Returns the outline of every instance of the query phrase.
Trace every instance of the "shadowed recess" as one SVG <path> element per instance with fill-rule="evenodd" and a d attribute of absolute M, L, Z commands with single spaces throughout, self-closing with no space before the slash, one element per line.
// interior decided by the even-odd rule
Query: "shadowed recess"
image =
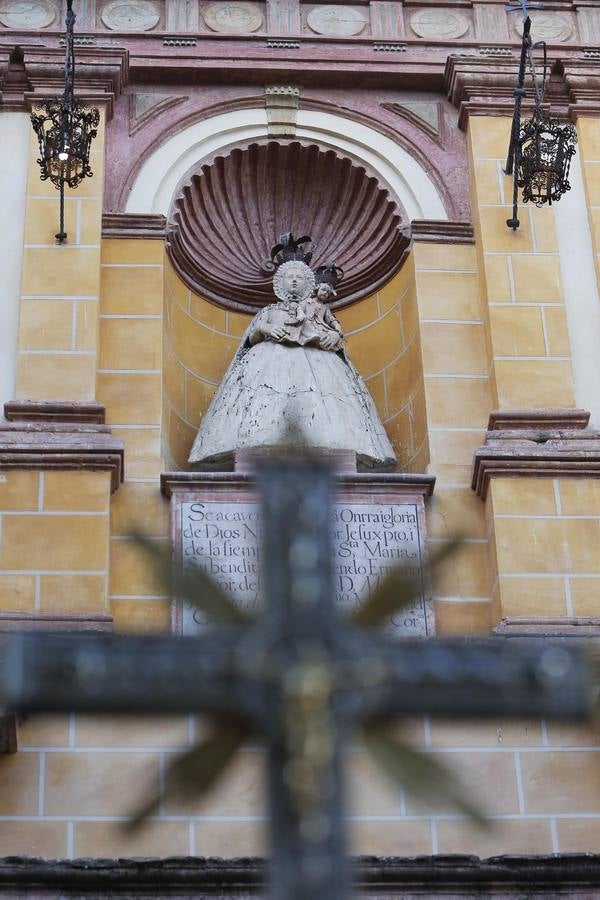
<path fill-rule="evenodd" d="M 169 218 L 167 248 L 176 270 L 194 291 L 228 308 L 252 312 L 273 300 L 271 280 L 274 273 L 269 251 L 282 232 L 312 235 L 315 245 L 312 266 L 335 261 L 345 272 L 334 307 L 344 306 L 374 292 L 398 270 L 406 256 L 409 240 L 403 226 L 400 208 L 387 189 L 361 166 L 333 151 L 299 143 L 271 141 L 234 150 L 202 166 L 178 192 Z"/>

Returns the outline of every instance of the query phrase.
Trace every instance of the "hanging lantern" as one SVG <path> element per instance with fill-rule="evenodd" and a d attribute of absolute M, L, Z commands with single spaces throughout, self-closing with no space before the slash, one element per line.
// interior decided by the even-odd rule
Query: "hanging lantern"
<path fill-rule="evenodd" d="M 100 116 L 98 108 L 85 108 L 74 97 L 75 66 L 73 31 L 74 31 L 75 15 L 72 8 L 73 0 L 67 0 L 65 70 L 65 85 L 63 97 L 50 99 L 39 106 L 37 112 L 32 113 L 31 122 L 38 139 L 40 155 L 37 161 L 41 170 L 41 181 L 50 180 L 60 192 L 60 227 L 55 239 L 62 244 L 67 236 L 64 227 L 64 187 L 76 188 L 83 179 L 93 175 L 90 165 L 90 150 L 92 141 L 96 137 Z"/>
<path fill-rule="evenodd" d="M 518 208 L 518 188 L 523 189 L 523 202 L 532 202 L 539 207 L 559 200 L 571 187 L 568 179 L 571 161 L 576 152 L 577 136 L 575 127 L 547 117 L 542 109 L 548 68 L 546 43 L 542 41 L 533 45 L 530 33 L 531 27 L 527 0 L 519 0 L 516 4 L 506 8 L 510 11 L 520 9 L 523 15 L 523 35 L 517 85 L 514 92 L 515 102 L 510 142 L 505 170 L 506 175 L 514 175 L 512 217 L 507 220 L 507 225 L 514 230 L 519 229 Z M 521 122 L 521 106 L 525 93 L 525 79 L 527 68 L 531 75 L 534 98 L 534 110 L 532 118 Z M 543 73 L 541 78 L 537 78 L 533 51 L 539 48 L 543 49 Z M 540 5 L 529 3 L 531 7 Z"/>
<path fill-rule="evenodd" d="M 62 100 L 52 99 L 41 105 L 39 114 L 32 114 L 31 119 L 34 130 L 38 138 L 40 153 L 39 163 L 41 171 L 41 180 L 50 180 L 59 190 L 63 183 L 75 189 L 84 178 L 93 176 L 89 161 L 91 141 L 96 137 L 100 116 L 97 108 L 85 109 L 75 100 L 65 107 Z"/>
<path fill-rule="evenodd" d="M 520 145 L 518 183 L 523 190 L 523 202 L 532 202 L 539 207 L 560 199 L 571 187 L 568 179 L 571 161 L 576 152 L 577 136 L 575 127 L 537 114 L 521 125 L 519 141 Z"/>

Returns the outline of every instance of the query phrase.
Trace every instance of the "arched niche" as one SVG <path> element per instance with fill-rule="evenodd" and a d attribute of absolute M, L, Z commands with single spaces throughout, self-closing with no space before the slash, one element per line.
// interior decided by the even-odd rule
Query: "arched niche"
<path fill-rule="evenodd" d="M 336 311 L 344 328 L 350 356 L 365 379 L 395 449 L 401 470 L 424 471 L 429 459 L 423 377 L 413 263 L 405 245 L 396 252 L 404 255 L 403 266 L 393 266 L 351 298 L 352 304 Z M 165 455 L 169 466 L 184 468 L 201 416 L 205 412 L 251 318 L 250 314 L 218 300 L 191 278 L 183 256 L 176 265 L 169 257 L 165 267 L 164 413 L 163 430 Z M 201 167 L 236 150 L 269 141 L 265 110 L 252 109 L 223 114 L 192 125 L 167 140 L 142 164 L 126 205 L 129 213 L 164 213 L 173 224 L 173 212 L 182 191 Z M 338 115 L 308 110 L 299 112 L 296 139 L 347 159 L 377 181 L 380 189 L 394 199 L 407 227 L 412 219 L 448 219 L 440 195 L 425 169 L 401 147 L 369 127 Z"/>

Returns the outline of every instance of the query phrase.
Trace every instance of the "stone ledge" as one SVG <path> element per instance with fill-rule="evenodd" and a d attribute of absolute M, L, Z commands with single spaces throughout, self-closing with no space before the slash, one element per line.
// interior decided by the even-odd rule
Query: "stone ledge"
<path fill-rule="evenodd" d="M 112 435 L 110 428 L 104 425 L 69 424 L 62 422 L 24 422 L 0 423 L 0 471 L 15 470 L 42 470 L 107 471 L 111 473 L 111 494 L 117 490 L 124 477 L 124 443 Z"/>
<path fill-rule="evenodd" d="M 54 632 L 67 633 L 94 632 L 111 633 L 113 629 L 113 616 L 107 613 L 95 613 L 91 612 L 71 613 L 53 612 L 49 613 L 37 612 L 32 613 L 14 612 L 0 612 L 0 632 Z"/>
<path fill-rule="evenodd" d="M 576 430 L 556 430 L 544 431 L 523 428 L 512 430 L 487 432 L 485 445 L 475 452 L 471 487 L 482 500 L 486 499 L 490 479 L 495 476 L 508 477 L 557 477 L 600 478 L 600 432 L 584 432 Z"/>
<path fill-rule="evenodd" d="M 156 239 L 165 240 L 166 218 L 161 214 L 148 214 L 117 213 L 113 214 L 103 214 L 102 219 L 102 239 Z"/>
<path fill-rule="evenodd" d="M 508 635 L 515 635 L 531 637 L 543 637 L 596 638 L 600 639 L 600 617 L 510 617 L 502 619 L 493 630 L 493 634 Z"/>
<path fill-rule="evenodd" d="M 529 429 L 585 429 L 589 423 L 590 413 L 582 409 L 567 409 L 561 408 L 551 409 L 546 408 L 542 409 L 501 409 L 492 411 L 489 416 L 488 427 L 489 431 Z"/>
<path fill-rule="evenodd" d="M 33 400 L 12 400 L 4 403 L 4 414 L 7 421 L 69 423 L 100 425 L 105 423 L 105 407 L 102 403 L 92 402 Z"/>
<path fill-rule="evenodd" d="M 397 494 L 415 495 L 420 494 L 426 499 L 433 494 L 436 478 L 432 475 L 404 473 L 342 472 L 336 476 L 337 482 L 344 486 L 355 486 L 367 493 L 391 489 Z M 191 493 L 209 488 L 229 492 L 250 488 L 255 481 L 251 472 L 214 472 L 210 471 L 196 472 L 178 472 L 161 473 L 161 491 L 168 499 L 175 493 Z"/>
<path fill-rule="evenodd" d="M 475 244 L 473 225 L 468 222 L 433 220 L 424 220 L 412 220 L 410 229 L 413 241 L 432 243 L 457 244 Z"/>
<path fill-rule="evenodd" d="M 22 857 L 10 857 L 0 861 L 0 896 L 42 898 L 118 897 L 143 900 L 190 896 L 197 898 L 217 897 L 221 900 L 265 895 L 265 861 L 256 857 L 232 859 L 191 857 L 155 859 L 101 859 L 45 860 Z M 600 854 L 587 853 L 559 854 L 548 855 L 503 855 L 485 859 L 463 854 L 410 857 L 365 856 L 351 859 L 351 864 L 358 893 L 367 898 L 419 897 L 428 900 L 442 896 L 455 898 L 469 896 L 502 898 L 517 897 L 591 897 L 600 885 Z"/>

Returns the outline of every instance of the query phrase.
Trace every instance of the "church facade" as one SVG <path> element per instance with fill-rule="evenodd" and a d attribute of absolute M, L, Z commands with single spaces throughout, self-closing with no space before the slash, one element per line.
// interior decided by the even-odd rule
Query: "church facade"
<path fill-rule="evenodd" d="M 284 231 L 313 238 L 313 267 L 333 262 L 343 270 L 332 309 L 344 333 L 347 354 L 368 389 L 406 482 L 420 485 L 430 551 L 459 532 L 465 540 L 433 578 L 425 599 L 431 629 L 438 635 L 527 634 L 592 639 L 600 634 L 600 14 L 593 0 L 554 0 L 531 12 L 533 40 L 547 43 L 546 112 L 578 129 L 568 193 L 552 206 L 520 205 L 518 230 L 510 229 L 514 182 L 504 172 L 509 145 L 523 21 L 500 0 L 368 0 L 330 3 L 283 0 L 75 0 L 76 95 L 101 115 L 89 155 L 93 176 L 65 192 L 65 241 L 57 244 L 59 193 L 41 174 L 30 112 L 64 89 L 64 6 L 61 0 L 5 0 L 0 11 L 0 182 L 5 211 L 0 224 L 0 257 L 4 285 L 0 319 L 0 633 L 20 630 L 159 634 L 182 628 L 182 619 L 131 534 L 140 529 L 162 550 L 171 547 L 173 501 L 201 422 L 255 314 L 273 300 L 271 247 Z M 259 857 L 266 852 L 260 748 L 250 746 L 206 801 L 166 800 L 141 832 L 127 836 L 121 826 L 148 789 L 163 785 L 167 763 L 204 733 L 203 719 L 71 716 L 0 717 L 0 857 L 76 860 L 84 858 Z M 444 807 L 426 807 L 384 783 L 361 749 L 349 750 L 350 832 L 353 854 L 392 857 L 463 855 L 544 857 L 550 884 L 559 859 L 583 885 L 600 847 L 600 735 L 590 726 L 534 720 L 458 723 L 420 717 L 401 723 L 402 734 L 456 772 L 495 825 L 484 832 Z M 409 877 L 444 881 L 434 862 Z M 525 861 L 504 874 L 515 883 L 529 878 Z M 531 115 L 533 93 L 528 72 L 522 116 Z M 367 866 L 364 884 L 382 884 Z M 34 869 L 21 859 L 19 878 Z M 488 867 L 489 883 L 505 877 Z"/>

